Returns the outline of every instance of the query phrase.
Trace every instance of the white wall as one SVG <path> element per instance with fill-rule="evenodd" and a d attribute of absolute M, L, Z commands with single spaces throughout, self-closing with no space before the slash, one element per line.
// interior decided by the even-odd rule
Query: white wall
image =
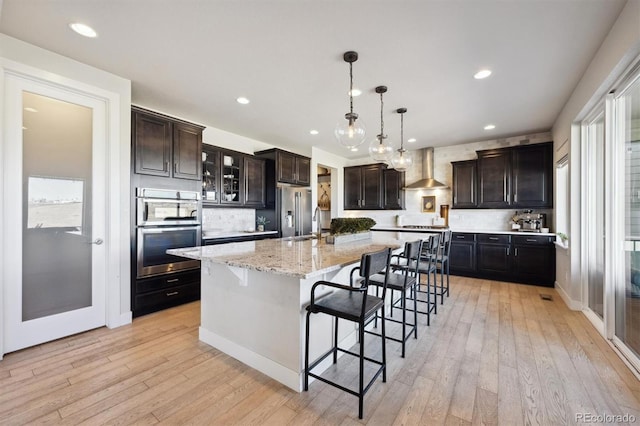
<path fill-rule="evenodd" d="M 570 307 L 577 308 L 582 306 L 582 288 L 580 271 L 581 267 L 580 262 L 581 206 L 580 134 L 579 123 L 596 103 L 610 90 L 613 83 L 640 53 L 640 0 L 629 0 L 565 105 L 558 116 L 552 128 L 553 139 L 556 145 L 554 161 L 569 153 L 570 181 L 570 248 L 566 260 L 560 260 L 571 264 L 559 264 L 557 286 Z M 564 280 L 564 273 L 568 268 L 569 272 L 566 282 Z"/>
<path fill-rule="evenodd" d="M 129 258 L 130 212 L 129 190 L 130 184 L 130 124 L 131 88 L 130 81 L 7 36 L 0 33 L 0 69 L 10 70 L 17 67 L 41 78 L 63 85 L 71 81 L 108 94 L 113 103 L 108 106 L 110 123 L 106 123 L 109 129 L 111 147 L 108 155 L 110 195 L 107 215 L 108 233 L 105 239 L 108 241 L 107 268 L 109 272 L 107 284 L 113 291 L 108 292 L 108 297 L 116 297 L 107 301 L 107 325 L 118 326 L 131 321 L 130 302 L 130 262 Z M 4 223 L 4 206 L 0 204 L 0 223 Z M 0 163 L 2 159 L 3 145 L 9 141 L 0 140 Z M 0 86 L 0 105 L 4 105 L 4 93 Z M 2 262 L 4 253 L 0 252 L 0 271 L 3 267 Z M 3 329 L 0 316 L 0 343 Z M 0 290 L 0 306 L 2 306 L 2 294 Z M 0 229 L 0 241 L 4 240 Z M 2 176 L 0 176 L 0 187 L 2 187 Z M 0 289 L 6 284 L 1 281 Z M 0 117 L 5 116 L 2 110 Z"/>

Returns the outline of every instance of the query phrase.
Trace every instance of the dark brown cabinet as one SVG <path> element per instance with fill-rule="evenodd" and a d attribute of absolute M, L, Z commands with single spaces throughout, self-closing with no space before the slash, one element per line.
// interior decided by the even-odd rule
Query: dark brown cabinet
<path fill-rule="evenodd" d="M 452 162 L 453 174 L 453 208 L 477 208 L 477 160 L 467 160 L 469 161 Z"/>
<path fill-rule="evenodd" d="M 453 233 L 450 254 L 451 274 L 480 278 L 523 283 L 553 287 L 555 279 L 555 249 L 553 236 L 529 234 L 523 235 L 472 233 Z"/>
<path fill-rule="evenodd" d="M 553 155 L 553 143 L 548 143 L 519 146 L 489 151 L 482 151 L 478 153 L 478 165 L 479 187 L 483 189 L 477 206 L 488 208 L 549 208 L 553 206 L 552 194 L 553 188 L 553 171 L 552 167 Z"/>
<path fill-rule="evenodd" d="M 553 142 L 519 146 L 481 151 L 477 151 L 478 159 L 452 163 L 453 171 L 453 208 L 489 208 L 493 209 L 512 208 L 553 208 L 552 192 L 553 188 Z"/>
<path fill-rule="evenodd" d="M 133 285 L 132 304 L 132 309 L 134 318 L 135 317 L 200 299 L 200 269 L 198 269 L 141 279 L 137 279 Z"/>
<path fill-rule="evenodd" d="M 265 194 L 266 190 L 265 171 L 265 160 L 253 157 L 245 156 L 244 159 L 244 205 L 247 206 L 261 208 L 265 206 Z"/>
<path fill-rule="evenodd" d="M 275 161 L 275 178 L 278 183 L 284 183 L 302 186 L 310 186 L 311 164 L 311 159 L 300 155 L 278 149 L 271 149 L 254 153 L 256 156 Z"/>
<path fill-rule="evenodd" d="M 472 233 L 453 233 L 451 242 L 449 258 L 451 273 L 455 274 L 464 273 L 473 273 L 476 269 L 476 243 L 475 239 L 476 235 Z"/>
<path fill-rule="evenodd" d="M 511 179 L 512 193 L 512 207 L 553 207 L 552 197 L 553 185 L 552 181 L 553 171 L 552 163 L 553 161 L 553 152 L 551 144 L 537 144 L 517 148 L 512 151 Z"/>
<path fill-rule="evenodd" d="M 382 171 L 387 167 L 383 164 L 372 164 L 360 166 L 345 167 L 344 172 L 344 208 L 355 210 L 379 210 L 383 208 L 383 193 L 382 189 L 383 181 Z"/>
<path fill-rule="evenodd" d="M 501 150 L 483 151 L 478 153 L 477 167 L 478 179 L 478 207 L 483 208 L 507 208 L 511 206 L 510 193 L 511 152 L 508 150 Z"/>
<path fill-rule="evenodd" d="M 386 169 L 382 171 L 383 177 L 383 208 L 387 210 L 400 210 L 404 209 L 404 196 L 403 189 L 405 185 L 405 172 L 400 172 L 394 169 Z"/>
<path fill-rule="evenodd" d="M 194 180 L 201 180 L 201 163 L 202 133 L 203 127 L 199 126 L 136 107 L 132 109 L 132 133 L 134 164 L 134 172 L 140 174 Z"/>
<path fill-rule="evenodd" d="M 511 269 L 510 264 L 511 241 L 509 235 L 477 234 L 477 269 L 479 273 L 491 275 L 494 274 L 505 274 L 509 273 Z"/>
<path fill-rule="evenodd" d="M 265 207 L 265 160 L 260 158 L 238 152 L 211 146 L 204 145 L 202 156 L 202 180 L 203 184 L 202 193 L 203 205 L 212 207 L 219 206 L 251 207 L 255 208 Z"/>

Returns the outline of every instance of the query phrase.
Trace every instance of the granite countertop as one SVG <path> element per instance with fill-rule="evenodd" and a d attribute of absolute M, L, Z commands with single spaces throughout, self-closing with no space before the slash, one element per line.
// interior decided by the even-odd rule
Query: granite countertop
<path fill-rule="evenodd" d="M 206 235 L 206 231 L 203 231 L 202 236 L 203 239 L 218 239 L 238 237 L 243 237 L 257 235 L 266 235 L 277 234 L 277 231 L 250 231 L 252 232 L 246 231 L 225 231 L 213 233 Z"/>
<path fill-rule="evenodd" d="M 372 238 L 372 239 L 336 245 L 328 244 L 323 240 L 310 240 L 296 241 L 284 239 L 271 239 L 207 246 L 167 250 L 167 253 L 198 260 L 224 264 L 240 268 L 244 268 L 302 278 L 310 278 L 319 276 L 325 273 L 338 270 L 345 266 L 359 261 L 363 253 L 378 251 L 386 247 L 394 249 L 400 248 L 403 243 L 395 239 L 383 238 Z"/>
<path fill-rule="evenodd" d="M 469 233 L 498 234 L 521 235 L 550 236 L 555 236 L 556 234 L 551 232 L 547 233 L 531 232 L 525 232 L 514 230 L 482 230 L 449 228 L 452 232 Z M 406 228 L 394 226 L 380 226 L 370 229 L 373 231 L 401 232 L 422 233 L 429 233 L 442 232 L 446 230 L 441 228 L 422 229 Z"/>

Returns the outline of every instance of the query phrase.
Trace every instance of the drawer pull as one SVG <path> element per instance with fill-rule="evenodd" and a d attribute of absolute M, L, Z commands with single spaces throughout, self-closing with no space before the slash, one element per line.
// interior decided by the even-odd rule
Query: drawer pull
<path fill-rule="evenodd" d="M 168 283 L 172 283 L 177 282 L 180 280 L 177 278 L 173 279 L 172 279 L 165 281 Z"/>
<path fill-rule="evenodd" d="M 166 296 L 173 296 L 179 294 L 179 292 L 177 291 L 173 291 L 175 292 L 166 293 Z"/>
<path fill-rule="evenodd" d="M 527 238 L 526 241 L 529 242 L 537 242 L 537 240 L 535 239 Z"/>
<path fill-rule="evenodd" d="M 493 240 L 496 241 L 500 239 L 497 237 L 489 237 L 489 240 Z"/>
<path fill-rule="evenodd" d="M 459 235 L 455 237 L 458 239 L 464 239 L 465 237 L 466 236 L 461 236 Z"/>

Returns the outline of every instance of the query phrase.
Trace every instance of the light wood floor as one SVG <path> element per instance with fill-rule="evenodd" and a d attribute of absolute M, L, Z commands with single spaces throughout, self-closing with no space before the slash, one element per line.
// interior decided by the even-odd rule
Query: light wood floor
<path fill-rule="evenodd" d="M 250 424 L 283 425 L 319 424 L 323 425 L 364 423 L 380 425 L 495 424 L 507 425 L 530 424 L 576 424 L 576 413 L 634 414 L 640 420 L 640 383 L 581 313 L 569 311 L 553 289 L 452 277 L 451 295 L 440 308 L 430 327 L 421 327 L 418 340 L 410 340 L 406 359 L 399 358 L 399 344 L 388 343 L 388 383 L 377 382 L 366 397 L 364 421 L 357 419 L 357 399 L 321 382 L 311 383 L 309 392 L 297 393 L 198 341 L 199 307 L 198 302 L 139 318 L 130 325 L 113 330 L 99 329 L 7 355 L 0 363 L 0 424 L 50 423 L 55 424 Z M 327 372 L 352 382 L 357 366 L 344 356 L 336 369 Z M 539 293 L 553 294 L 553 302 L 540 300 Z"/>

